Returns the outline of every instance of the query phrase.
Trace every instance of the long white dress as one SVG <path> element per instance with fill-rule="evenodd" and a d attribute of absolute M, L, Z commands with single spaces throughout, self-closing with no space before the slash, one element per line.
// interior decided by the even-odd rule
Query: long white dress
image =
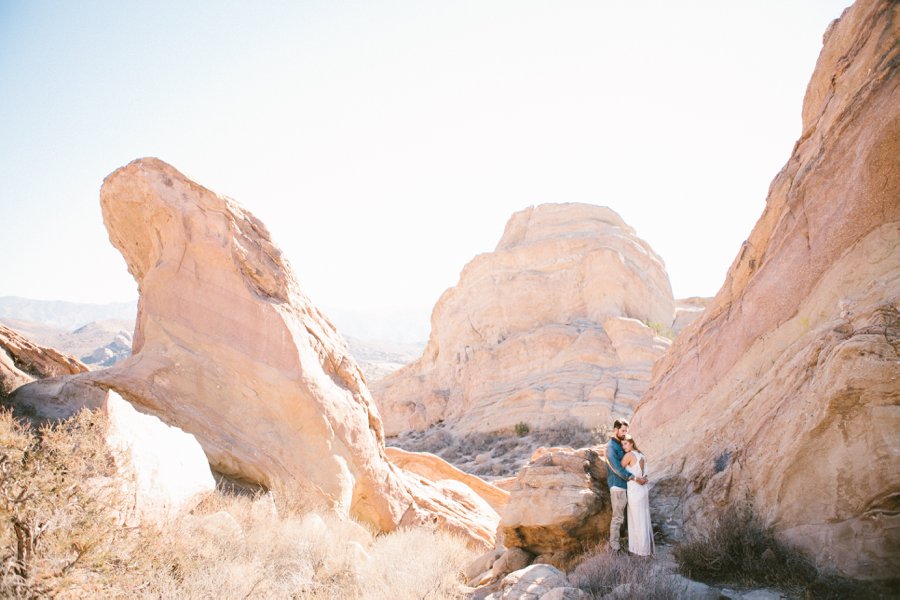
<path fill-rule="evenodd" d="M 627 511 L 629 552 L 637 555 L 646 556 L 651 555 L 654 551 L 653 532 L 650 518 L 648 486 L 632 481 L 627 482 Z M 625 469 L 636 477 L 643 477 L 647 475 L 646 461 L 640 452 L 632 451 L 636 461 Z M 645 462 L 642 470 L 641 460 Z"/>

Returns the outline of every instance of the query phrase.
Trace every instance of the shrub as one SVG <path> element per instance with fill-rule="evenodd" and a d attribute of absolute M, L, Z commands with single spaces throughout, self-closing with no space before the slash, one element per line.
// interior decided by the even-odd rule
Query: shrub
<path fill-rule="evenodd" d="M 765 526 L 748 501 L 729 507 L 711 530 L 674 547 L 673 555 L 681 571 L 688 577 L 710 582 L 752 586 L 773 585 L 791 587 L 805 586 L 816 579 L 816 569 L 802 554 L 787 547 L 775 539 L 771 530 Z"/>
<path fill-rule="evenodd" d="M 528 424 L 524 422 L 518 422 L 515 426 L 515 432 L 518 437 L 522 437 L 526 436 L 530 432 L 530 428 Z"/>
<path fill-rule="evenodd" d="M 647 320 L 642 320 L 643 324 L 652 329 L 660 336 L 673 340 L 675 339 L 676 335 L 671 327 L 661 323 Z"/>
<path fill-rule="evenodd" d="M 599 430 L 591 430 L 578 419 L 570 417 L 559 421 L 542 430 L 537 431 L 533 436 L 538 444 L 548 446 L 568 446 L 576 449 L 595 445 L 604 442 L 604 433 Z"/>
<path fill-rule="evenodd" d="M 26 597 L 50 595 L 110 577 L 123 570 L 121 558 L 131 551 L 132 532 L 119 526 L 117 519 L 117 492 L 109 477 L 115 471 L 112 457 L 103 439 L 107 420 L 102 414 L 84 411 L 64 422 L 44 425 L 36 430 L 26 423 L 17 419 L 6 409 L 0 412 L 0 546 L 3 554 L 0 575 L 0 597 Z"/>
<path fill-rule="evenodd" d="M 651 559 L 624 554 L 602 552 L 589 556 L 580 563 L 568 577 L 572 585 L 590 594 L 595 598 L 600 598 L 619 588 L 617 597 L 626 597 L 637 600 L 675 600 L 678 596 L 678 589 L 661 564 Z"/>

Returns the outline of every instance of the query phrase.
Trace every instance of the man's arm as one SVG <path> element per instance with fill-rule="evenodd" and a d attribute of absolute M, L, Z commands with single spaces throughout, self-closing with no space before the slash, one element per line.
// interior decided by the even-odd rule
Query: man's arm
<path fill-rule="evenodd" d="M 619 477 L 626 481 L 628 481 L 631 476 L 621 465 L 621 460 L 625 453 L 619 449 L 616 444 L 609 443 L 607 447 L 607 463 L 612 471 Z"/>

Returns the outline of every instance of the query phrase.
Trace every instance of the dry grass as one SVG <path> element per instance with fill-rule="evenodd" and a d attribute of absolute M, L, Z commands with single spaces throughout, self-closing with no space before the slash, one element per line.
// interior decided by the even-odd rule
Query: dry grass
<path fill-rule="evenodd" d="M 816 569 L 803 555 L 781 544 L 764 525 L 748 503 L 730 506 L 723 514 L 715 527 L 704 534 L 675 547 L 672 553 L 681 571 L 690 578 L 719 583 L 752 586 L 778 585 L 784 587 L 802 587 L 816 579 Z"/>
<path fill-rule="evenodd" d="M 568 575 L 572 585 L 590 594 L 596 599 L 615 592 L 615 597 L 637 600 L 675 600 L 678 596 L 678 589 L 662 566 L 651 558 L 646 558 L 623 554 L 601 552 L 587 557 Z"/>
<path fill-rule="evenodd" d="M 458 437 L 441 425 L 423 432 L 408 432 L 388 442 L 409 451 L 433 453 L 467 472 L 487 478 L 513 475 L 526 465 L 536 449 L 542 446 L 569 446 L 575 448 L 587 447 L 605 443 L 608 438 L 607 432 L 589 429 L 576 419 L 565 419 L 538 431 L 524 423 L 517 424 L 514 431 L 474 432 Z M 489 455 L 488 460 L 478 460 L 479 455 Z"/>
<path fill-rule="evenodd" d="M 457 598 L 462 566 L 475 557 L 460 538 L 421 529 L 411 529 L 378 536 L 355 522 L 325 513 L 312 512 L 303 499 L 276 493 L 255 494 L 218 492 L 208 495 L 194 511 L 160 529 L 145 527 L 127 529 L 120 526 L 113 507 L 118 499 L 99 483 L 109 480 L 113 464 L 101 437 L 104 426 L 102 416 L 86 412 L 68 421 L 36 431 L 18 422 L 7 413 L 0 413 L 0 553 L 0 597 L 19 598 L 47 597 L 160 598 L 192 599 L 209 598 L 331 598 L 352 599 Z"/>
<path fill-rule="evenodd" d="M 844 578 L 829 572 L 819 571 L 805 555 L 785 545 L 776 539 L 771 529 L 766 527 L 748 501 L 729 507 L 713 528 L 703 534 L 674 547 L 673 555 L 681 572 L 688 577 L 709 583 L 733 585 L 750 588 L 775 587 L 794 597 L 823 599 L 854 598 L 898 598 L 898 580 L 878 582 L 863 582 Z"/>

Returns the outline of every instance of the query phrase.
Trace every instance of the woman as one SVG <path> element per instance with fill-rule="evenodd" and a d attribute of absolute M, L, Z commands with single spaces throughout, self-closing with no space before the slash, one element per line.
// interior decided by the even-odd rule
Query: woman
<path fill-rule="evenodd" d="M 627 514 L 629 551 L 634 554 L 642 556 L 649 556 L 654 552 L 653 532 L 650 518 L 648 488 L 632 479 L 627 482 Z M 632 436 L 627 435 L 622 444 L 626 453 L 622 459 L 621 464 L 635 478 L 645 478 L 647 474 L 646 461 L 644 456 L 638 449 Z"/>

